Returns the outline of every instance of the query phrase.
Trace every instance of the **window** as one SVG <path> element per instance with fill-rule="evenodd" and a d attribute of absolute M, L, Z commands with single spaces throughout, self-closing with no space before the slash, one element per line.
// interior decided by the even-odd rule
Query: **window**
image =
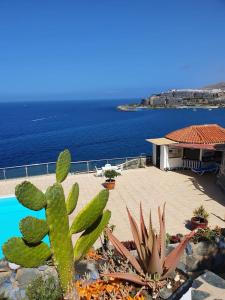
<path fill-rule="evenodd" d="M 198 149 L 194 149 L 184 148 L 183 154 L 183 158 L 185 159 L 194 160 L 199 160 L 200 154 L 200 150 Z"/>
<path fill-rule="evenodd" d="M 182 149 L 178 148 L 169 148 L 168 151 L 168 157 L 171 158 L 178 158 L 182 157 Z"/>

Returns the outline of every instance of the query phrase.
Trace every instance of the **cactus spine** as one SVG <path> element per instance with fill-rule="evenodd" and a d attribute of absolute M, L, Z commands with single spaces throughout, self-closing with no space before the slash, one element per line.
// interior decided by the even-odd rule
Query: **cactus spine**
<path fill-rule="evenodd" d="M 56 183 L 48 188 L 45 194 L 31 183 L 27 181 L 23 182 L 16 187 L 15 193 L 18 200 L 22 205 L 30 209 L 35 210 L 45 209 L 46 215 L 46 221 L 31 217 L 26 217 L 20 221 L 20 230 L 22 234 L 22 238 L 18 238 L 14 237 L 8 240 L 2 247 L 5 257 L 10 261 L 25 267 L 35 267 L 44 263 L 47 259 L 52 258 L 57 270 L 62 288 L 65 294 L 71 288 L 74 277 L 74 262 L 82 258 L 93 245 L 109 221 L 111 214 L 108 210 L 104 211 L 109 195 L 108 190 L 103 190 L 78 213 L 72 223 L 71 229 L 69 226 L 69 215 L 72 214 L 76 207 L 79 195 L 79 187 L 77 183 L 73 185 L 67 199 L 65 199 L 63 188 L 61 184 L 66 178 L 70 170 L 71 156 L 69 151 L 65 150 L 59 155 L 56 167 Z M 79 232 L 83 232 L 73 248 L 72 239 L 72 235 Z M 41 241 L 47 233 L 49 235 L 50 247 Z"/>

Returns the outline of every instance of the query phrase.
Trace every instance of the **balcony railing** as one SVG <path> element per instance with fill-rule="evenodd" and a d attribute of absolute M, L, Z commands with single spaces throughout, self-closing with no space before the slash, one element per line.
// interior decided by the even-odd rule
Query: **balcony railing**
<path fill-rule="evenodd" d="M 195 160 L 183 159 L 183 168 L 186 169 L 200 168 L 201 166 L 201 161 L 197 160 Z"/>
<path fill-rule="evenodd" d="M 146 164 L 150 163 L 152 157 L 141 154 L 142 155 L 134 157 L 116 158 L 104 159 L 84 161 L 71 162 L 71 171 L 69 171 L 73 174 L 82 173 L 88 173 L 95 172 L 95 167 L 100 168 L 106 164 L 117 165 L 122 165 L 123 169 L 129 169 L 145 167 Z M 43 163 L 26 165 L 10 167 L 0 168 L 0 180 L 18 178 L 23 177 L 27 177 L 43 175 L 54 174 L 56 169 L 56 162 L 49 162 L 47 163 Z"/>

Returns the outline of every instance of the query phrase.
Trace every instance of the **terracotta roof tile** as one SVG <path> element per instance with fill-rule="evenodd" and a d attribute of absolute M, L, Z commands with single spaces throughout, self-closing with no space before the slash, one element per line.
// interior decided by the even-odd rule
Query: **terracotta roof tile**
<path fill-rule="evenodd" d="M 191 126 L 178 130 L 172 132 L 166 135 L 165 137 L 174 141 L 184 143 L 206 144 L 217 143 L 225 143 L 225 129 L 216 124 L 209 124 L 205 125 L 197 125 Z"/>

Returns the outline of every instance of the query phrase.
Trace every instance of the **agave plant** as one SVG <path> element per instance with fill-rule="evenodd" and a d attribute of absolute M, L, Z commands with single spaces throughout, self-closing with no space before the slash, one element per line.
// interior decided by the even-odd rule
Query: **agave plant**
<path fill-rule="evenodd" d="M 108 237 L 111 242 L 120 255 L 128 260 L 131 265 L 133 266 L 135 273 L 123 273 L 117 272 L 100 274 L 103 276 L 127 280 L 141 285 L 149 285 L 150 282 L 157 280 L 163 280 L 171 276 L 171 275 L 175 270 L 180 259 L 188 242 L 195 233 L 194 231 L 184 237 L 176 248 L 166 256 L 166 241 L 165 218 L 165 204 L 164 204 L 162 214 L 159 206 L 158 209 L 158 213 L 160 229 L 159 234 L 158 234 L 153 230 L 151 216 L 151 212 L 150 210 L 149 226 L 148 231 L 144 221 L 142 207 L 140 203 L 140 229 L 128 209 L 127 210 L 132 233 L 138 256 L 137 258 L 131 254 L 131 253 L 112 233 L 109 229 L 107 231 Z"/>

